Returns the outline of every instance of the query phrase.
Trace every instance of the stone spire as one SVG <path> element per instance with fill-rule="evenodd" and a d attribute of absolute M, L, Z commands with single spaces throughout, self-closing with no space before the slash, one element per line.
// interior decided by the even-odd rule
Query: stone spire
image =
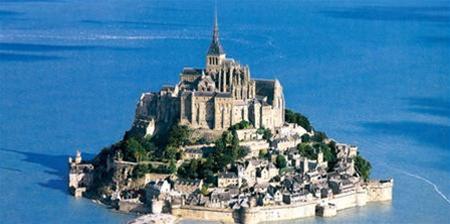
<path fill-rule="evenodd" d="M 219 35 L 219 31 L 217 17 L 217 8 L 215 11 L 214 21 L 213 36 L 208 52 L 208 55 L 220 55 L 225 54 L 225 53 L 222 46 L 220 42 Z"/>

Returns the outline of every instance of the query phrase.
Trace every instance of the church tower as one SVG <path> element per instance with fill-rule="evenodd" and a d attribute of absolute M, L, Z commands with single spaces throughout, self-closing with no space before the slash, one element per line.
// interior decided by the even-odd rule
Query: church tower
<path fill-rule="evenodd" d="M 219 68 L 226 55 L 220 42 L 219 35 L 218 23 L 217 18 L 217 12 L 215 12 L 213 33 L 212 40 L 207 53 L 206 62 L 206 67 L 208 71 Z"/>

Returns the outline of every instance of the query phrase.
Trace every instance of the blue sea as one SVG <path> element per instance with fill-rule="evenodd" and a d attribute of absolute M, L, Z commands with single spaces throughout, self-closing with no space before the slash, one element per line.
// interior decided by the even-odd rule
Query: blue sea
<path fill-rule="evenodd" d="M 340 212 L 336 218 L 309 218 L 291 223 L 447 223 L 450 219 L 450 2 L 433 0 L 383 1 L 228 1 L 217 1 L 221 40 L 228 55 L 250 66 L 252 77 L 279 79 L 283 85 L 288 107 L 307 115 L 315 127 L 338 141 L 358 145 L 361 153 L 372 162 L 374 178 L 395 178 L 394 200 L 390 203 L 377 203 Z M 79 149 L 90 159 L 104 147 L 119 140 L 132 123 L 136 103 L 142 92 L 158 90 L 163 84 L 176 84 L 183 66 L 203 67 L 211 37 L 215 1 L 135 1 L 17 0 L 0 0 L 0 223 L 125 223 L 135 216 L 114 212 L 85 199 L 76 199 L 67 193 L 67 158 Z"/>

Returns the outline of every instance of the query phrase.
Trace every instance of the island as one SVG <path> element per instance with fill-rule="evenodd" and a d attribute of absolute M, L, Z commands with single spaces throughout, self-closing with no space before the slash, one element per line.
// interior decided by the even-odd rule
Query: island
<path fill-rule="evenodd" d="M 74 158 L 69 158 L 69 190 L 76 197 L 86 197 L 123 212 L 130 212 L 146 215 L 129 223 L 145 223 L 146 218 L 162 217 L 156 222 L 173 222 L 178 219 L 192 219 L 211 220 L 229 223 L 253 223 L 288 220 L 313 216 L 332 217 L 343 209 L 365 205 L 369 202 L 392 201 L 393 179 L 370 180 L 371 164 L 360 155 L 357 146 L 340 143 L 314 128 L 306 117 L 299 113 L 287 109 L 282 86 L 278 80 L 252 79 L 249 67 L 227 57 L 219 39 L 219 32 L 216 15 L 214 22 L 212 40 L 206 55 L 206 68 L 184 68 L 179 75 L 181 80 L 174 86 L 163 86 L 159 92 L 144 93 L 138 100 L 134 121 L 130 130 L 126 131 L 122 140 L 104 149 L 92 160 L 84 161 L 79 150 Z"/>

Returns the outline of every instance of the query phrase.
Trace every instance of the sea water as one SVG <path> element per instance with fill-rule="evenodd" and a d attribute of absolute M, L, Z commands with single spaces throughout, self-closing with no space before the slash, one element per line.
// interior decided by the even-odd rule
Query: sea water
<path fill-rule="evenodd" d="M 228 56 L 250 66 L 252 77 L 279 79 L 283 86 L 288 107 L 307 115 L 315 127 L 338 141 L 358 145 L 362 155 L 372 162 L 374 178 L 396 178 L 392 203 L 371 203 L 364 207 L 342 211 L 334 218 L 309 218 L 300 221 L 311 223 L 445 223 L 450 218 L 450 2 L 446 1 L 217 1 L 221 41 Z M 211 36 L 215 1 L 138 1 L 2 0 L 0 7 L 0 223 L 124 223 L 135 216 L 116 213 L 86 199 L 76 199 L 67 193 L 67 158 L 79 149 L 90 159 L 104 147 L 119 140 L 131 124 L 136 103 L 143 91 L 156 91 L 164 84 L 176 84 L 183 66 L 203 67 Z"/>

